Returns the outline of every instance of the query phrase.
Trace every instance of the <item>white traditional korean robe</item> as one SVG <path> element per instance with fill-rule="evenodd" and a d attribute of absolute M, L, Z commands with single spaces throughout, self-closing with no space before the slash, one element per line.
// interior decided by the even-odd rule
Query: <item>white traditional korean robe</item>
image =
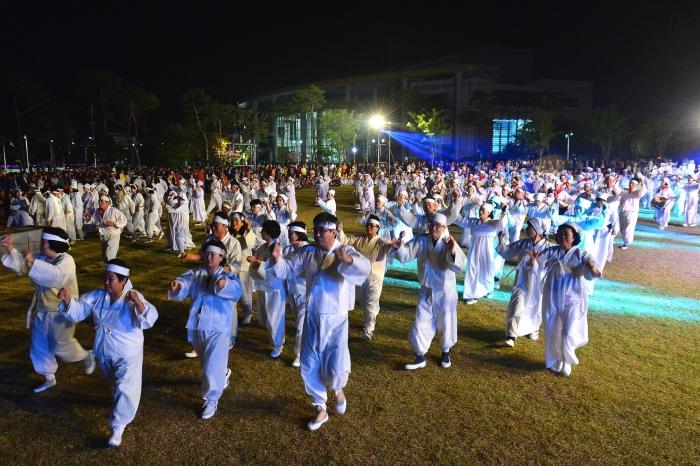
<path fill-rule="evenodd" d="M 631 193 L 624 191 L 620 193 L 620 214 L 619 214 L 621 234 L 624 244 L 631 245 L 634 239 L 635 230 L 638 218 L 640 201 L 645 195 L 647 191 L 646 183 L 642 182 L 641 187 Z"/>
<path fill-rule="evenodd" d="M 13 249 L 11 253 L 3 254 L 2 263 L 18 275 L 26 274 L 36 285 L 36 314 L 31 334 L 30 356 L 35 371 L 48 378 L 53 378 L 57 368 L 56 355 L 65 362 L 76 362 L 85 359 L 89 354 L 74 337 L 75 327 L 57 310 L 61 301 L 56 297 L 61 288 L 66 288 L 72 295 L 79 296 L 75 263 L 71 255 L 64 253 L 58 254 L 52 259 L 40 254 L 34 255 L 35 260 L 32 265 L 24 259 L 17 250 Z"/>
<path fill-rule="evenodd" d="M 351 367 L 348 345 L 348 312 L 354 308 L 355 298 L 355 287 L 362 284 L 370 272 L 370 262 L 352 247 L 342 246 L 337 239 L 327 254 L 317 246 L 310 244 L 282 258 L 275 264 L 271 266 L 269 259 L 265 264 L 266 271 L 279 278 L 289 278 L 300 275 L 305 276 L 307 285 L 306 292 L 307 312 L 302 336 L 301 361 L 301 373 L 307 393 L 313 397 L 313 404 L 325 410 L 327 397 L 326 389 L 327 385 L 337 393 L 344 388 L 347 383 Z M 336 261 L 333 251 L 340 247 L 354 259 L 350 265 Z"/>
<path fill-rule="evenodd" d="M 304 325 L 306 310 L 306 279 L 305 275 L 298 275 L 285 280 L 285 287 L 287 291 L 287 296 L 290 309 L 295 316 L 296 322 L 295 342 L 294 349 L 295 357 L 299 359 L 301 350 L 302 334 Z M 283 251 L 284 257 L 294 252 L 293 246 L 290 244 Z M 302 242 L 301 248 L 309 243 Z"/>
<path fill-rule="evenodd" d="M 683 188 L 686 193 L 686 200 L 684 214 L 684 225 L 691 226 L 696 226 L 698 222 L 698 195 L 700 187 L 699 183 L 694 181 L 687 184 Z"/>
<path fill-rule="evenodd" d="M 118 299 L 111 303 L 109 294 L 103 290 L 96 290 L 82 295 L 79 299 L 73 298 L 65 311 L 66 319 L 71 322 L 80 322 L 92 313 L 96 331 L 93 352 L 109 385 L 114 401 L 109 423 L 112 428 L 124 427 L 133 421 L 140 401 L 142 382 L 143 350 L 144 343 L 143 330 L 151 328 L 159 316 L 156 308 L 137 292 L 144 305 L 144 312 L 140 314 L 135 310 L 135 305 L 126 299 L 126 293 L 132 288 L 127 284 Z"/>
<path fill-rule="evenodd" d="M 418 355 L 426 354 L 437 331 L 443 352 L 448 352 L 457 341 L 457 315 L 456 310 L 458 299 L 455 274 L 463 269 L 467 260 L 460 247 L 456 244 L 454 257 L 447 249 L 445 242 L 441 239 L 434 243 L 432 239 L 427 233 L 415 237 L 397 250 L 391 249 L 390 254 L 404 264 L 417 258 L 418 270 L 418 278 L 421 288 L 414 323 L 409 336 L 409 342 L 414 352 Z"/>
<path fill-rule="evenodd" d="M 191 301 L 189 318 L 187 322 L 188 338 L 196 352 L 203 369 L 202 398 L 208 402 L 217 403 L 223 392 L 228 360 L 232 311 L 231 303 L 240 299 L 241 289 L 240 280 L 233 274 L 220 267 L 209 280 L 207 268 L 189 271 L 174 280 L 180 284 L 179 292 L 175 293 L 168 292 L 168 299 L 181 302 L 189 295 Z M 219 278 L 226 278 L 226 286 L 220 290 L 215 286 Z"/>
<path fill-rule="evenodd" d="M 512 259 L 517 257 L 518 263 L 511 296 L 506 315 L 506 338 L 515 338 L 528 335 L 539 330 L 542 321 L 541 302 L 542 291 L 541 287 L 542 273 L 538 274 L 526 267 L 526 263 L 529 259 L 529 253 L 533 248 L 540 252 L 556 245 L 543 238 L 535 245 L 529 237 L 510 244 L 500 243 L 496 249 L 498 254 L 506 260 Z"/>
<path fill-rule="evenodd" d="M 576 246 L 566 251 L 558 246 L 546 249 L 540 254 L 534 264 L 528 265 L 534 273 L 539 274 L 539 269 L 544 267 L 544 276 L 542 306 L 545 328 L 545 351 L 546 367 L 550 368 L 559 361 L 576 366 L 579 362 L 574 350 L 588 343 L 588 325 L 587 321 L 588 299 L 585 282 L 596 278 L 585 264 L 589 260 L 595 263 L 592 255 Z"/>
<path fill-rule="evenodd" d="M 284 285 L 284 279 L 278 278 L 267 272 L 262 264 L 257 270 L 251 268 L 250 273 L 254 280 L 255 288 L 258 292 L 258 319 L 262 325 L 266 327 L 271 334 L 273 345 L 277 349 L 281 349 L 285 341 L 285 319 L 286 289 Z M 267 260 L 275 243 L 280 241 L 273 240 L 271 243 L 265 243 L 257 247 L 253 251 L 253 255 L 262 258 L 263 262 Z"/>
<path fill-rule="evenodd" d="M 468 253 L 463 295 L 463 299 L 477 299 L 485 296 L 494 291 L 495 263 L 495 241 L 498 231 L 506 229 L 508 222 L 508 215 L 503 215 L 498 219 L 489 220 L 482 222 L 478 218 L 466 219 L 461 217 L 456 220 L 455 224 L 463 228 L 469 228 L 471 232 L 471 242 Z"/>

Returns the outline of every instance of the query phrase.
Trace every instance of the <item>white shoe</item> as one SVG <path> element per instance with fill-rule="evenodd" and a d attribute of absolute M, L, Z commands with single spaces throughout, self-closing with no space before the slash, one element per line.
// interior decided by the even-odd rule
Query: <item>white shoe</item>
<path fill-rule="evenodd" d="M 228 387 L 229 385 L 229 380 L 231 375 L 231 371 L 230 368 L 227 368 L 226 377 L 225 375 L 224 384 L 224 389 Z"/>
<path fill-rule="evenodd" d="M 273 349 L 274 350 L 270 353 L 270 357 L 274 359 L 278 358 L 282 353 L 283 349 L 283 346 L 281 346 Z"/>
<path fill-rule="evenodd" d="M 551 365 L 551 370 L 554 372 L 559 372 L 562 370 L 563 362 L 561 361 L 557 361 L 552 367 Z"/>
<path fill-rule="evenodd" d="M 494 284 L 494 288 L 496 289 L 500 289 L 500 281 L 495 281 Z"/>
<path fill-rule="evenodd" d="M 347 405 L 347 399 L 343 392 L 343 400 L 339 402 L 336 401 L 336 411 L 339 415 L 343 415 L 346 411 Z"/>
<path fill-rule="evenodd" d="M 96 361 L 93 353 L 91 349 L 89 352 L 88 350 L 88 356 L 84 359 L 85 369 L 85 374 L 89 375 L 93 373 L 95 369 L 96 365 Z"/>
<path fill-rule="evenodd" d="M 323 424 L 329 420 L 329 416 L 327 412 L 326 415 L 323 419 L 319 420 L 315 420 L 315 419 L 308 423 L 308 429 L 311 431 L 317 430 Z"/>
<path fill-rule="evenodd" d="M 137 242 L 138 240 L 138 236 L 137 236 L 133 238 L 132 241 L 133 242 Z"/>
<path fill-rule="evenodd" d="M 298 357 L 296 357 L 294 361 L 292 363 L 292 367 L 298 368 L 299 366 L 300 368 L 300 358 Z"/>
<path fill-rule="evenodd" d="M 144 242 L 146 243 L 152 243 L 154 242 L 153 239 L 148 239 L 148 240 Z"/>
<path fill-rule="evenodd" d="M 217 409 L 217 405 L 216 402 L 205 402 L 201 416 L 201 420 L 202 418 L 204 420 L 209 419 L 215 415 Z"/>
<path fill-rule="evenodd" d="M 622 250 L 626 250 L 628 247 L 628 245 L 627 244 L 623 244 L 621 247 Z"/>
<path fill-rule="evenodd" d="M 531 333 L 529 336 L 530 339 L 533 340 L 538 340 L 539 338 L 539 330 L 535 330 L 537 331 Z"/>
<path fill-rule="evenodd" d="M 162 239 L 163 235 L 164 237 L 164 232 L 160 232 L 159 237 L 158 235 L 158 240 Z"/>
<path fill-rule="evenodd" d="M 246 315 L 241 321 L 241 325 L 246 325 L 250 324 L 252 317 L 252 315 Z"/>
<path fill-rule="evenodd" d="M 408 370 L 413 370 L 423 368 L 426 366 L 426 360 L 424 355 L 420 355 L 422 356 L 417 356 L 415 360 L 411 363 L 405 365 L 405 369 Z"/>
<path fill-rule="evenodd" d="M 684 224 L 686 223 L 682 224 L 683 227 L 688 227 L 688 224 Z"/>
<path fill-rule="evenodd" d="M 477 299 L 473 298 L 471 298 L 466 301 L 467 306 L 468 305 L 471 305 L 477 303 Z"/>
<path fill-rule="evenodd" d="M 50 377 L 52 378 L 47 378 L 45 382 L 41 385 L 33 389 L 34 394 L 35 393 L 39 393 L 44 391 L 56 385 L 56 381 L 55 377 Z"/>
<path fill-rule="evenodd" d="M 494 295 L 494 292 L 489 292 L 485 297 L 488 299 L 492 299 Z"/>
<path fill-rule="evenodd" d="M 229 350 L 233 348 L 234 347 L 236 342 L 235 343 L 235 339 L 232 338 L 229 342 Z"/>
<path fill-rule="evenodd" d="M 183 253 L 181 253 L 176 256 L 176 257 L 181 258 L 183 255 Z"/>
<path fill-rule="evenodd" d="M 112 435 L 108 442 L 108 446 L 113 447 L 121 446 L 120 445 L 122 441 L 122 436 L 124 431 L 124 427 L 115 427 L 114 426 Z"/>
<path fill-rule="evenodd" d="M 188 358 L 195 358 L 198 356 L 197 352 L 193 349 L 192 351 L 185 353 L 185 357 Z"/>
<path fill-rule="evenodd" d="M 504 343 L 505 343 L 505 345 L 510 347 L 514 347 L 515 343 L 515 339 L 513 338 L 507 338 Z"/>
<path fill-rule="evenodd" d="M 366 340 L 370 340 L 372 339 L 372 335 L 370 333 L 366 332 L 364 332 L 363 337 Z"/>
<path fill-rule="evenodd" d="M 565 363 L 564 363 L 561 371 L 562 375 L 567 376 L 567 377 L 570 376 L 572 369 L 572 368 L 571 364 Z"/>

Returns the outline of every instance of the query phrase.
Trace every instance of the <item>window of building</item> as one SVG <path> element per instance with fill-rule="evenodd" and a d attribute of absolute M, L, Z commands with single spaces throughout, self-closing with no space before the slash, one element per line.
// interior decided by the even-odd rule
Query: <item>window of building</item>
<path fill-rule="evenodd" d="M 492 151 L 493 155 L 504 151 L 507 144 L 515 142 L 516 132 L 522 128 L 524 124 L 531 120 L 519 119 L 493 119 Z"/>

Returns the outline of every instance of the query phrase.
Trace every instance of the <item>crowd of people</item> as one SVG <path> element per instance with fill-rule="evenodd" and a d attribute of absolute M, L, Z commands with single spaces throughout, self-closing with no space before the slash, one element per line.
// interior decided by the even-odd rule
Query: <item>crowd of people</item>
<path fill-rule="evenodd" d="M 364 314 L 363 338 L 374 339 L 387 261 L 415 262 L 420 290 L 413 323 L 408 340 L 416 358 L 404 367 L 412 371 L 426 366 L 426 356 L 436 334 L 442 351 L 441 367 L 451 367 L 450 349 L 457 343 L 457 273 L 465 271 L 462 298 L 468 305 L 491 298 L 502 280 L 506 259 L 517 263 L 511 298 L 505 314 L 504 346 L 513 347 L 519 336 L 537 340 L 544 321 L 545 366 L 568 377 L 579 362 L 575 350 L 588 342 L 587 303 L 607 262 L 613 261 L 614 239 L 620 232 L 623 251 L 632 245 L 640 206 L 653 208 L 660 230 L 667 229 L 673 211 L 683 215 L 683 227 L 697 227 L 698 183 L 695 162 L 654 166 L 543 171 L 509 162 L 488 165 L 449 164 L 434 168 L 412 164 L 388 166 L 322 165 L 317 166 L 205 167 L 194 169 L 103 170 L 85 169 L 43 174 L 0 175 L 0 188 L 12 180 L 13 195 L 4 199 L 9 234 L 15 226 L 43 226 L 40 255 L 14 250 L 11 233 L 4 237 L 2 263 L 17 274 L 27 274 L 36 287 L 32 308 L 36 308 L 30 350 L 34 370 L 46 379 L 34 391 L 39 393 L 56 385 L 56 356 L 67 362 L 83 361 L 88 374 L 99 364 L 114 395 L 109 445 L 120 445 L 125 426 L 133 420 L 140 400 L 143 357 L 143 330 L 153 327 L 159 312 L 132 286 L 128 265 L 118 257 L 123 234 L 133 242 L 165 240 L 165 249 L 198 266 L 167 284 L 168 299 L 180 301 L 190 298 L 190 313 L 186 326 L 191 349 L 185 356 L 198 358 L 202 368 L 202 420 L 214 416 L 231 374 L 228 364 L 229 350 L 236 345 L 240 325 L 248 325 L 254 315 L 253 296 L 257 293 L 257 320 L 270 332 L 271 358 L 279 358 L 284 350 L 286 309 L 294 315 L 296 324 L 293 367 L 299 367 L 304 385 L 318 413 L 307 427 L 313 431 L 329 420 L 327 387 L 334 391 L 336 413 L 343 414 L 349 405 L 344 392 L 350 371 L 348 312 L 358 303 Z M 105 265 L 104 288 L 80 295 L 70 245 L 91 233 L 98 235 Z M 338 212 L 333 185 L 352 185 L 358 218 L 365 232 L 347 236 Z M 311 232 L 297 217 L 296 190 L 308 184 L 311 179 L 320 211 L 314 218 Z M 74 338 L 74 324 L 93 314 L 97 336 L 90 352 Z M 207 240 L 196 248 L 189 228 L 206 228 Z"/>

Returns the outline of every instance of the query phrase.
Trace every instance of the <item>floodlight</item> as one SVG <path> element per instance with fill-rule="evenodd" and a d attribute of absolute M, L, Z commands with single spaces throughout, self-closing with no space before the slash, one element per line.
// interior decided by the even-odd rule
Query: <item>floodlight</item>
<path fill-rule="evenodd" d="M 378 115 L 372 117 L 369 121 L 370 125 L 375 129 L 379 129 L 385 126 L 386 123 L 384 118 Z"/>

